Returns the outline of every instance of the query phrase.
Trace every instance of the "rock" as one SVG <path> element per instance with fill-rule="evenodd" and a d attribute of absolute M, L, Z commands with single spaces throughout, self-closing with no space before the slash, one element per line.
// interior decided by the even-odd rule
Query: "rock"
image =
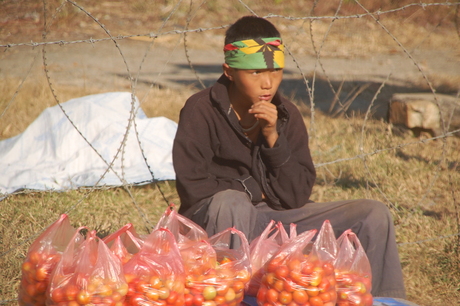
<path fill-rule="evenodd" d="M 427 132 L 434 137 L 443 133 L 443 122 L 446 128 L 446 132 L 458 129 L 460 128 L 460 99 L 452 96 L 442 94 L 422 93 L 396 93 L 391 97 L 388 113 L 388 120 L 391 125 L 402 125 L 412 130 L 417 136 L 422 132 Z"/>

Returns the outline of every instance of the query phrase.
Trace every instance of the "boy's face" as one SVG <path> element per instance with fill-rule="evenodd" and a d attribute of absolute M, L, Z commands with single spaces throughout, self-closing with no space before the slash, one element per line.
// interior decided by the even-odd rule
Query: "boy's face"
<path fill-rule="evenodd" d="M 237 69 L 229 67 L 226 63 L 223 66 L 225 75 L 231 80 L 234 86 L 231 86 L 232 94 L 235 98 L 235 101 L 230 101 L 233 103 L 244 104 L 249 107 L 253 104 L 263 101 L 271 102 L 283 78 L 283 68 L 269 69 L 261 69 L 255 70 Z"/>

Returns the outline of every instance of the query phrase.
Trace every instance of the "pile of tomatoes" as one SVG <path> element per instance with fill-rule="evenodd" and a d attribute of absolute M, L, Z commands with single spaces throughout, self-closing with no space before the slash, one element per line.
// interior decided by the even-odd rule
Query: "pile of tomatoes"
<path fill-rule="evenodd" d="M 257 294 L 257 299 L 258 305 L 265 306 L 279 306 L 283 305 L 292 306 L 335 306 L 337 298 L 334 266 L 330 263 L 324 263 L 318 260 L 311 260 L 307 255 L 303 258 L 284 261 L 282 256 L 278 255 L 269 261 L 266 267 L 266 272 L 262 279 L 261 286 Z"/>
<path fill-rule="evenodd" d="M 233 264 L 233 260 L 226 257 L 219 261 L 215 268 L 209 268 L 201 272 L 194 270 L 194 273 L 187 273 L 185 284 L 185 306 L 199 306 L 203 305 L 212 306 L 239 306 L 244 297 L 245 285 L 249 282 L 251 276 L 249 271 L 244 268 L 239 269 Z"/>
<path fill-rule="evenodd" d="M 29 253 L 22 265 L 22 276 L 19 294 L 19 305 L 45 305 L 46 299 L 46 291 L 48 287 L 50 279 L 50 274 L 60 259 L 61 255 L 57 253 L 40 252 L 34 251 Z"/>
<path fill-rule="evenodd" d="M 183 278 L 179 280 L 172 277 L 167 279 L 159 277 L 158 275 L 145 273 L 139 275 L 125 274 L 128 285 L 128 291 L 124 305 L 129 306 L 184 306 L 184 285 Z"/>
<path fill-rule="evenodd" d="M 91 304 L 96 305 L 122 306 L 126 295 L 128 291 L 128 287 L 126 283 L 97 277 L 88 278 L 83 275 L 77 275 L 64 284 L 50 290 L 49 301 L 46 305 L 72 306 L 87 305 Z"/>
<path fill-rule="evenodd" d="M 373 297 L 370 292 L 371 286 L 371 279 L 370 275 L 360 275 L 357 273 L 341 271 L 336 270 L 337 292 L 338 292 L 337 301 L 338 306 L 373 306 Z"/>

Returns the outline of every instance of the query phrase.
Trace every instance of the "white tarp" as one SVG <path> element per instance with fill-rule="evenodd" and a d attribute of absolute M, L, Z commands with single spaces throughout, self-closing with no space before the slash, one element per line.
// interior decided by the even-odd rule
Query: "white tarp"
<path fill-rule="evenodd" d="M 172 144 L 178 125 L 173 121 L 163 117 L 147 118 L 135 98 L 136 111 L 135 120 L 138 138 L 133 123 L 129 130 L 125 147 L 118 153 L 128 126 L 132 101 L 131 92 L 112 92 L 73 99 L 61 104 L 71 121 L 75 124 L 75 128 L 57 105 L 44 110 L 38 118 L 21 134 L 0 142 L 0 193 L 11 193 L 19 189 L 50 190 L 66 190 L 86 186 L 120 186 L 124 182 L 132 184 L 144 184 L 153 179 L 147 164 L 153 173 L 155 180 L 175 180 L 175 175 L 172 163 Z M 116 155 L 118 156 L 113 165 L 114 170 L 109 170 L 100 181 L 102 176 Z"/>

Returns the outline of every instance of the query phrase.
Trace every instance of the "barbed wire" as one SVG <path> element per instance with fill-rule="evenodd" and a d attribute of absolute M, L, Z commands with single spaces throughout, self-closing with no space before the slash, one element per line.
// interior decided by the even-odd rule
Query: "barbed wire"
<path fill-rule="evenodd" d="M 113 36 L 107 28 L 85 8 L 71 0 L 63 1 L 58 11 L 66 1 L 79 9 L 99 26 L 108 37 L 92 39 L 46 41 L 46 34 L 49 28 L 48 20 L 54 21 L 56 14 L 49 19 L 47 17 L 46 0 L 44 0 L 45 27 L 42 42 L 28 42 L 0 44 L 5 53 L 14 48 L 25 46 L 35 48 L 41 47 L 45 75 L 52 94 L 57 103 L 68 120 L 92 149 L 104 162 L 107 167 L 97 182 L 94 186 L 78 188 L 85 191 L 81 198 L 71 206 L 67 208 L 66 214 L 76 208 L 94 191 L 121 187 L 127 192 L 145 223 L 147 227 L 153 228 L 152 223 L 139 206 L 131 192 L 132 184 L 128 184 L 124 178 L 123 155 L 129 131 L 133 128 L 144 160 L 152 179 L 144 182 L 157 182 L 144 152 L 137 128 L 135 114 L 138 110 L 134 107 L 135 103 L 136 86 L 148 52 L 157 38 L 172 35 L 178 35 L 184 38 L 184 46 L 188 63 L 199 83 L 204 86 L 188 54 L 187 35 L 193 33 L 200 33 L 209 31 L 226 29 L 229 25 L 224 25 L 202 28 L 189 29 L 190 23 L 194 17 L 191 4 L 185 29 L 179 30 L 162 31 L 166 23 L 175 11 L 174 7 L 165 19 L 157 33 L 152 32 L 143 34 L 121 35 Z M 48 61 L 46 55 L 46 47 L 53 45 L 68 45 L 84 43 L 95 44 L 112 40 L 124 62 L 131 86 L 132 96 L 130 115 L 127 122 L 126 131 L 114 157 L 111 161 L 106 161 L 103 157 L 84 136 L 62 107 L 59 99 L 55 91 L 48 67 Z M 354 1 L 366 12 L 345 16 L 338 16 L 340 6 L 333 16 L 310 16 L 296 17 L 272 14 L 267 14 L 264 18 L 278 18 L 292 21 L 299 20 L 310 21 L 310 26 L 316 20 L 327 20 L 331 23 L 317 46 L 312 29 L 310 32 L 316 59 L 314 72 L 318 64 L 326 77 L 326 81 L 343 110 L 347 107 L 347 102 L 342 102 L 339 97 L 340 89 L 335 89 L 321 60 L 321 53 L 333 23 L 337 20 L 344 19 L 355 19 L 370 17 L 394 40 L 418 69 L 433 94 L 435 104 L 440 107 L 436 91 L 418 62 L 400 41 L 379 21 L 378 16 L 395 13 L 414 7 L 420 7 L 424 9 L 435 6 L 460 6 L 460 2 L 424 3 L 412 3 L 391 10 L 370 12 L 358 1 Z M 444 141 L 441 159 L 445 159 L 447 138 L 460 135 L 460 128 L 452 131 L 447 130 L 448 124 L 441 115 L 443 131 L 442 135 L 410 142 L 397 144 L 393 146 L 365 152 L 364 148 L 365 130 L 373 105 L 390 78 L 391 72 L 376 91 L 365 114 L 359 142 L 359 154 L 330 161 L 315 164 L 315 168 L 321 168 L 334 164 L 347 162 L 355 160 L 362 160 L 367 173 L 379 192 L 392 207 L 397 209 L 378 184 L 368 166 L 368 158 L 374 155 L 396 150 L 413 145 L 423 144 L 440 139 Z M 119 41 L 137 37 L 148 37 L 152 40 L 141 61 L 136 76 L 131 73 L 124 54 L 118 44 Z M 303 80 L 309 96 L 311 105 L 311 130 L 315 136 L 315 115 L 314 92 L 316 76 L 314 73 L 311 85 L 296 57 L 286 45 L 286 51 L 292 58 Z M 460 236 L 460 232 L 448 235 L 441 235 L 430 238 L 407 242 L 398 243 L 399 246 L 418 245 L 434 241 Z M 122 184 L 115 187 L 98 185 L 110 170 L 121 180 Z M 39 233 L 34 233 L 12 248 L 0 254 L 1 258 L 15 249 L 21 247 L 33 240 Z M 441 172 L 441 163 L 439 163 L 430 185 L 418 204 L 430 193 L 436 179 Z M 122 166 L 122 174 L 117 173 L 112 166 L 117 158 L 121 158 Z M 456 186 L 449 175 L 449 181 L 453 199 L 456 204 L 455 190 Z M 34 193 L 38 191 L 24 190 L 5 195 L 6 197 L 23 193 Z M 24 82 L 25 77 L 18 87 L 7 108 L 11 105 Z M 257 15 L 255 11 L 242 1 L 238 0 L 250 13 Z M 166 203 L 168 200 L 160 188 L 156 185 Z M 5 304 L 15 300 L 0 300 L 0 304 Z M 4 115 L 6 109 L 0 114 L 0 118 Z M 457 223 L 460 218 L 457 210 Z M 182 2 L 180 0 L 175 8 Z M 30 74 L 30 68 L 26 75 Z"/>

